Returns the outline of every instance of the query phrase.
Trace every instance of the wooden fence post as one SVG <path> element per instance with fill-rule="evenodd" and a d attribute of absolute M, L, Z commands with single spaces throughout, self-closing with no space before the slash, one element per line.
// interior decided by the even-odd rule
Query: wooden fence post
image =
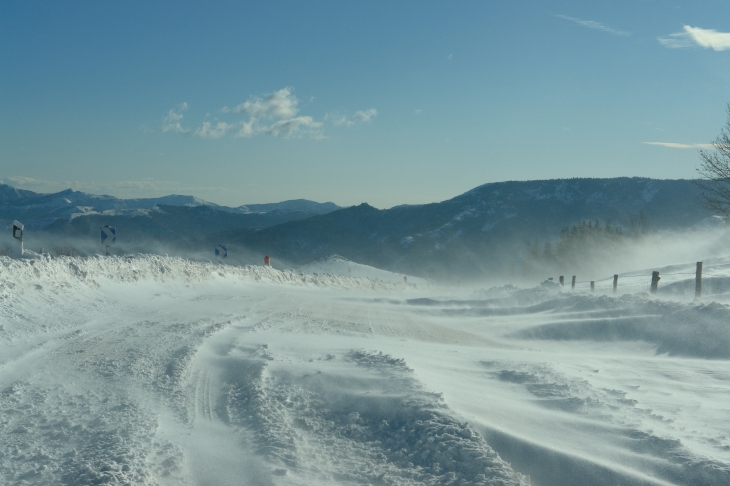
<path fill-rule="evenodd" d="M 613 293 L 617 293 L 618 277 L 619 277 L 618 274 L 615 274 L 613 278 Z"/>
<path fill-rule="evenodd" d="M 572 276 L 571 289 L 574 290 L 575 290 L 576 284 L 576 275 Z"/>
<path fill-rule="evenodd" d="M 651 293 L 656 295 L 658 287 L 658 283 L 660 279 L 658 271 L 653 271 L 652 273 L 651 288 Z"/>
<path fill-rule="evenodd" d="M 564 276 L 560 276 L 559 278 L 559 282 L 561 286 L 564 286 Z"/>
<path fill-rule="evenodd" d="M 591 292 L 595 292 L 595 281 L 591 281 L 590 284 Z"/>
<path fill-rule="evenodd" d="M 696 267 L 696 276 L 695 295 L 695 299 L 701 298 L 702 290 L 702 270 L 703 262 L 697 262 Z"/>

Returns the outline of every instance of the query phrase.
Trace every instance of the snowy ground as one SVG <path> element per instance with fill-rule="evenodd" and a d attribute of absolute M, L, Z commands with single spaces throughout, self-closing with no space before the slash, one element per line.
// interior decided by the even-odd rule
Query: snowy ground
<path fill-rule="evenodd" d="M 338 255 L 334 254 L 299 267 L 298 272 L 306 274 L 317 274 L 321 273 L 339 275 L 353 277 L 363 277 L 387 282 L 396 283 L 405 282 L 413 284 L 426 284 L 429 282 L 424 279 L 392 272 L 357 263 Z"/>
<path fill-rule="evenodd" d="M 643 294 L 616 297 L 563 292 L 547 286 L 523 290 L 508 288 L 479 293 L 481 298 L 428 285 L 320 274 L 304 276 L 263 267 L 223 267 L 164 257 L 13 260 L 0 257 L 0 484 L 310 485 L 314 484 L 595 485 L 730 485 L 730 308 L 723 304 L 670 301 Z"/>

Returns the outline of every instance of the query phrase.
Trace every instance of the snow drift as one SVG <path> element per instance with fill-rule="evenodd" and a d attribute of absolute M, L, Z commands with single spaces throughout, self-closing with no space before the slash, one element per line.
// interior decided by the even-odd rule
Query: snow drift
<path fill-rule="evenodd" d="M 563 485 L 582 484 L 675 485 L 725 484 L 730 476 L 730 426 L 728 422 L 730 363 L 726 351 L 728 307 L 723 303 L 692 303 L 633 294 L 619 297 L 575 294 L 541 286 L 532 288 L 502 287 L 467 296 L 469 291 L 324 273 L 303 274 L 264 267 L 237 267 L 140 254 L 132 257 L 0 259 L 0 482 L 11 484 L 224 484 Z"/>

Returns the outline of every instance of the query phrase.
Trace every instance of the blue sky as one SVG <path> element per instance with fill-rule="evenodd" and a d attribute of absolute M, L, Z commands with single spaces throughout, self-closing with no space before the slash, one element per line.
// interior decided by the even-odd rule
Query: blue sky
<path fill-rule="evenodd" d="M 367 202 L 378 207 L 445 200 L 486 182 L 551 178 L 637 176 L 668 178 L 694 178 L 698 147 L 713 141 L 726 121 L 725 107 L 730 100 L 730 4 L 726 1 L 477 1 L 437 2 L 420 0 L 396 2 L 287 1 L 243 2 L 126 1 L 122 2 L 1 2 L 0 16 L 0 181 L 44 193 L 69 188 L 135 198 L 181 192 L 230 206 L 303 198 L 349 205 Z"/>

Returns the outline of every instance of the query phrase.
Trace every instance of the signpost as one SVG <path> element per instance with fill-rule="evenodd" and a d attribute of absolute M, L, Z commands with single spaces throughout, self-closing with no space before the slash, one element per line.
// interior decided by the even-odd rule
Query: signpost
<path fill-rule="evenodd" d="M 110 245 L 115 244 L 116 240 L 116 228 L 106 225 L 100 228 L 100 241 L 102 245 L 106 245 L 106 255 L 109 256 L 110 254 Z"/>
<path fill-rule="evenodd" d="M 222 245 L 218 245 L 215 249 L 215 253 L 216 257 L 220 260 L 226 258 L 227 258 L 227 249 L 226 247 Z"/>
<path fill-rule="evenodd" d="M 21 249 L 21 256 L 24 252 L 23 243 L 24 225 L 16 220 L 13 220 L 13 237 L 19 240 Z"/>

